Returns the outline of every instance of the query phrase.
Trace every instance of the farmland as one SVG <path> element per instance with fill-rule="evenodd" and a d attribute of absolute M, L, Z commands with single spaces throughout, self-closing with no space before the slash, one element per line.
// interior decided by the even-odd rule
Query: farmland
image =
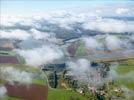
<path fill-rule="evenodd" d="M 0 55 L 9 56 L 15 56 L 17 54 L 13 51 L 4 51 L 0 50 Z"/>
<path fill-rule="evenodd" d="M 111 96 L 115 96 L 120 95 L 120 99 L 121 98 L 124 100 L 125 100 L 129 99 L 130 100 L 133 98 L 132 94 L 134 90 L 134 78 L 132 77 L 134 70 L 134 65 L 133 60 L 134 62 L 133 58 L 132 60 L 128 60 L 124 61 L 113 69 L 117 72 L 117 73 L 119 77 L 116 80 L 115 78 L 114 84 L 110 85 L 111 84 L 107 84 L 106 87 L 108 97 Z M 92 94 L 89 93 L 91 92 L 86 93 L 86 95 L 84 95 L 72 90 L 60 89 L 49 89 L 48 96 L 48 100 L 72 100 L 73 97 L 73 100 L 86 100 L 93 97 L 94 99 L 94 95 Z M 124 98 L 126 91 L 124 90 L 123 89 L 124 93 L 116 93 L 115 90 L 116 88 L 120 88 L 119 87 L 123 88 L 123 86 L 126 90 L 128 87 L 128 91 L 130 89 L 131 92 L 130 93 L 129 97 L 125 98 L 127 99 L 123 99 Z"/>
<path fill-rule="evenodd" d="M 0 63 L 11 63 L 15 64 L 19 63 L 19 58 L 17 58 L 17 56 L 15 52 L 13 51 L 0 51 Z"/>
<path fill-rule="evenodd" d="M 0 100 L 134 100 L 134 0 L 0 0 L 0 70 Z"/>
<path fill-rule="evenodd" d="M 62 89 L 64 90 L 60 89 L 50 89 L 48 93 L 48 100 L 87 100 L 87 98 L 83 96 L 76 92 L 70 90 L 66 90 Z"/>
<path fill-rule="evenodd" d="M 118 74 L 122 76 L 118 81 L 117 79 L 117 83 L 120 85 L 123 85 L 130 89 L 134 90 L 134 76 L 133 78 L 134 74 L 134 60 L 129 60 L 125 63 L 127 64 L 122 64 L 118 66 L 116 70 Z"/>
<path fill-rule="evenodd" d="M 32 94 L 32 95 L 34 94 L 35 98 L 31 100 L 37 100 L 37 98 L 45 98 L 43 99 L 47 98 L 47 85 L 46 85 L 47 83 L 42 72 L 38 68 L 30 67 L 27 66 L 22 64 L 15 64 L 17 65 L 11 64 L 1 64 L 0 67 L 1 70 L 0 77 L 1 75 L 0 80 L 0 86 L 4 86 L 3 85 L 7 88 L 7 92 L 8 91 L 5 97 L 4 96 L 4 100 L 20 100 L 20 98 L 30 98 L 34 97 L 29 95 L 31 95 L 30 93 L 32 93 L 29 91 L 35 92 L 33 93 Z M 2 75 L 7 75 L 6 78 L 4 79 L 3 80 L 4 76 Z M 14 85 L 13 86 L 10 82 L 12 81 Z M 31 77 L 28 76 L 22 76 L 24 75 L 31 75 L 29 76 Z M 13 71 L 14 69 L 14 72 L 9 72 L 9 71 Z M 38 93 L 42 93 L 43 94 L 38 94 Z M 9 73 L 10 76 L 8 76 Z M 6 70 L 7 70 L 7 71 L 3 71 Z M 8 72 L 8 74 L 6 73 Z M 28 79 L 30 78 L 30 80 Z M 12 92 L 13 91 L 15 92 Z M 40 91 L 42 92 L 39 92 Z"/>

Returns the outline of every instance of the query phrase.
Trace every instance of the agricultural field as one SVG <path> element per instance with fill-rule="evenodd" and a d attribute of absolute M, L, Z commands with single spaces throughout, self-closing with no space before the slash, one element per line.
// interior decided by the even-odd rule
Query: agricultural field
<path fill-rule="evenodd" d="M 134 90 L 134 76 L 133 78 L 134 74 L 134 60 L 130 60 L 126 61 L 126 62 L 127 63 L 119 65 L 116 70 L 117 73 L 121 76 L 119 80 L 117 80 L 117 82 L 119 85 L 123 85 L 130 89 Z"/>
<path fill-rule="evenodd" d="M 13 51 L 4 51 L 0 50 L 0 56 L 4 55 L 5 56 L 16 56 L 16 53 Z"/>
<path fill-rule="evenodd" d="M 0 0 L 0 37 L 0 100 L 134 100 L 134 0 Z"/>
<path fill-rule="evenodd" d="M 8 63 L 17 64 L 21 61 L 19 61 L 19 57 L 17 55 L 14 51 L 4 51 L 0 50 L 0 63 Z"/>
<path fill-rule="evenodd" d="M 27 96 L 31 94 L 21 94 L 26 92 L 21 92 L 24 91 L 30 91 L 29 92 L 27 93 L 31 93 L 30 90 L 31 91 L 33 92 L 32 94 L 38 94 L 35 92 L 44 91 L 39 95 L 46 96 L 47 94 L 47 83 L 43 72 L 37 68 L 32 67 L 21 64 L 15 64 L 17 65 L 11 64 L 1 64 L 0 67 L 0 86 L 2 86 L 6 87 L 7 91 L 8 91 L 6 96 L 2 99 L 5 100 L 21 100 L 20 97 L 29 97 Z M 23 89 L 17 89 L 16 91 L 16 87 L 21 88 Z M 12 93 L 11 91 L 13 90 L 14 92 Z M 31 97 L 30 95 L 29 98 Z M 38 95 L 37 97 L 39 97 Z"/>
<path fill-rule="evenodd" d="M 115 66 L 118 68 L 115 68 L 115 70 L 119 77 L 114 82 L 114 84 L 110 85 L 106 85 L 106 89 L 107 91 L 108 97 L 112 96 L 115 97 L 113 96 L 117 96 L 119 95 L 121 100 L 131 100 L 133 98 L 132 94 L 134 90 L 134 78 L 132 77 L 134 74 L 134 60 L 128 60 L 124 62 L 122 63 L 124 64 L 119 64 L 119 66 Z M 90 92 L 86 93 L 87 95 L 88 96 L 79 93 L 72 90 L 58 89 L 49 89 L 48 96 L 48 100 L 86 100 L 90 98 L 91 97 L 95 98 L 93 96 L 93 94 L 88 93 Z M 125 92 L 121 93 L 116 93 L 115 90 L 119 88 L 123 88 L 126 89 L 126 90 L 122 90 Z M 130 93 L 128 92 L 130 94 L 129 96 L 131 97 L 124 97 L 126 94 L 126 92 L 127 89 L 132 91 Z"/>
<path fill-rule="evenodd" d="M 55 89 L 50 89 L 48 93 L 48 100 L 87 100 L 87 98 L 76 92 L 71 90 L 67 90 Z"/>
<path fill-rule="evenodd" d="M 32 67 L 26 65 L 20 64 L 2 64 L 1 63 L 0 68 L 2 67 L 9 68 L 13 68 L 20 71 L 21 72 L 26 72 L 31 74 L 31 72 L 34 76 L 32 79 L 32 83 L 35 84 L 45 85 L 46 84 L 46 80 L 44 78 L 44 73 L 40 70 L 38 68 Z M 14 80 L 16 80 L 15 78 Z"/>
<path fill-rule="evenodd" d="M 87 52 L 84 42 L 80 41 L 80 45 L 77 49 L 75 55 L 76 56 L 82 56 L 86 55 L 86 50 Z"/>

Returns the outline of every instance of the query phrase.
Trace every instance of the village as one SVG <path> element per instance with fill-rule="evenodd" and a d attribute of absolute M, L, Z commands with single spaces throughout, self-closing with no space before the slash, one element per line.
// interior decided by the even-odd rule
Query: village
<path fill-rule="evenodd" d="M 5 39 L 1 39 L 0 50 L 0 67 L 1 71 L 4 66 L 7 68 L 13 66 L 15 66 L 13 68 L 21 69 L 21 71 L 26 70 L 26 72 L 34 74 L 34 73 L 38 73 L 39 76 L 36 76 L 37 79 L 33 80 L 29 83 L 21 82 L 18 77 L 18 79 L 12 79 L 12 83 L 8 78 L 3 80 L 3 75 L 7 73 L 6 72 L 2 74 L 2 72 L 1 72 L 0 83 L 1 84 L 5 83 L 4 84 L 7 90 L 7 97 L 5 98 L 26 98 L 29 100 L 44 100 L 44 98 L 46 98 L 45 100 L 47 100 L 48 94 L 49 89 L 61 89 L 69 91 L 74 91 L 79 94 L 86 98 L 89 98 L 93 100 L 107 100 L 116 99 L 121 100 L 123 99 L 125 94 L 123 89 L 119 86 L 117 85 L 116 80 L 116 79 L 111 78 L 110 80 L 109 75 L 109 73 L 111 69 L 111 64 L 115 64 L 113 63 L 118 62 L 121 64 L 126 64 L 127 59 L 122 59 L 106 61 L 104 59 L 93 61 L 92 61 L 90 66 L 93 70 L 95 72 L 93 72 L 87 77 L 85 78 L 90 78 L 90 79 L 89 83 L 88 81 L 83 83 L 78 80 L 82 80 L 86 77 L 79 74 L 82 76 L 76 76 L 69 74 L 70 69 L 69 69 L 67 64 L 64 60 L 59 62 L 59 61 L 49 64 L 41 65 L 39 69 L 30 68 L 24 65 L 26 63 L 25 62 L 24 58 L 17 54 L 16 53 L 13 49 L 18 48 L 13 41 Z M 76 100 L 78 99 L 74 97 L 70 97 L 70 100 Z M 22 77 L 22 81 L 23 79 L 24 81 L 27 76 L 26 77 Z M 72 58 L 74 61 L 74 57 L 71 56 L 71 60 Z M 27 85 L 31 87 L 27 89 Z M 33 97 L 33 93 L 34 95 L 36 97 Z M 42 75 L 40 77 L 39 73 L 40 74 Z M 12 77 L 15 78 L 17 77 Z M 15 92 L 10 92 L 13 91 Z M 9 100 L 11 99 L 6 99 Z"/>

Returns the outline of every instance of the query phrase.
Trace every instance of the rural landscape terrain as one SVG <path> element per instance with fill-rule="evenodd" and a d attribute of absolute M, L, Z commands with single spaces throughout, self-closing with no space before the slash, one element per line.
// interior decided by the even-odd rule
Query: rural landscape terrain
<path fill-rule="evenodd" d="M 0 100 L 134 100 L 134 1 L 130 0 L 108 1 L 103 0 L 101 1 L 95 0 L 97 1 L 65 1 L 45 1 L 41 0 L 37 1 L 13 0 L 15 1 L 0 0 L 0 61 Z"/>

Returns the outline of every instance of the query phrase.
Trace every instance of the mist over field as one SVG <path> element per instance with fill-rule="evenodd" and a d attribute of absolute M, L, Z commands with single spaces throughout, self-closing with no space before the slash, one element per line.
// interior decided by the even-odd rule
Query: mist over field
<path fill-rule="evenodd" d="M 76 1 L 47 1 L 24 1 L 26 0 L 18 1 L 7 1 L 2 0 L 0 6 L 1 4 L 0 25 L 0 98 L 7 100 L 12 96 L 10 90 L 10 84 L 13 88 L 19 86 L 26 85 L 26 89 L 29 89 L 34 85 L 45 87 L 47 88 L 44 94 L 48 95 L 48 100 L 63 100 L 63 98 L 66 100 L 85 100 L 89 99 L 94 100 L 117 100 L 133 100 L 134 86 L 134 81 L 133 77 L 134 73 L 134 66 L 133 62 L 134 56 L 134 1 L 130 0 L 108 1 Z M 37 96 L 42 97 L 41 92 L 35 91 Z M 70 92 L 69 97 L 66 92 Z M 58 95 L 62 93 L 63 97 Z"/>

